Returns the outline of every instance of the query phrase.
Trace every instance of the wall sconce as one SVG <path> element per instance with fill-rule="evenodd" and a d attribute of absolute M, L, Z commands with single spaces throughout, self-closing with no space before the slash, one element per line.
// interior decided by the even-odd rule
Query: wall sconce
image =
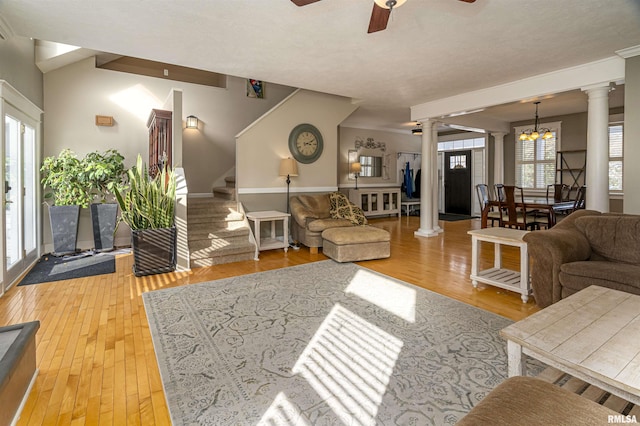
<path fill-rule="evenodd" d="M 361 163 L 359 162 L 353 162 L 354 163 L 351 163 L 350 171 L 354 174 L 356 182 L 355 183 L 355 188 L 357 191 L 358 187 L 358 177 L 361 172 Z"/>
<path fill-rule="evenodd" d="M 198 127 L 198 123 L 199 121 L 197 117 L 193 115 L 191 115 L 186 118 L 186 128 L 189 129 L 197 129 Z"/>

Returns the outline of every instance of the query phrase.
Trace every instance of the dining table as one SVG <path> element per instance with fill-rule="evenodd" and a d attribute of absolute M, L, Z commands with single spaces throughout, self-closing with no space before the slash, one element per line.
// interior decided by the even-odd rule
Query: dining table
<path fill-rule="evenodd" d="M 516 207 L 520 208 L 525 207 L 527 212 L 536 210 L 538 211 L 542 211 L 548 214 L 549 222 L 549 228 L 556 224 L 556 213 L 567 213 L 574 209 L 575 202 L 573 200 L 565 201 L 557 201 L 544 197 L 525 197 L 522 202 L 516 202 Z M 481 228 L 487 228 L 488 214 L 492 207 L 499 207 L 500 203 L 496 200 L 489 200 L 482 211 L 481 216 Z"/>

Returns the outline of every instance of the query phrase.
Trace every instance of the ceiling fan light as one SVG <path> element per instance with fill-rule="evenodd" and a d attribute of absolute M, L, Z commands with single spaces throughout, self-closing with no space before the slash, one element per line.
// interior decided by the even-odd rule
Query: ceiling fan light
<path fill-rule="evenodd" d="M 406 1 L 407 0 L 374 0 L 375 4 L 376 4 L 380 7 L 386 9 L 391 9 L 399 7 L 403 5 Z"/>

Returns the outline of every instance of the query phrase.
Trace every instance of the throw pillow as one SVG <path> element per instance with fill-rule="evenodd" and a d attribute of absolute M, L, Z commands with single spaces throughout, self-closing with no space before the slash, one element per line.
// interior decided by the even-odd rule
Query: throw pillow
<path fill-rule="evenodd" d="M 349 201 L 347 197 L 342 193 L 338 192 L 329 193 L 330 201 L 330 213 L 332 218 L 337 219 L 346 219 L 351 221 L 355 225 L 367 225 L 367 220 L 362 210 L 358 207 Z"/>

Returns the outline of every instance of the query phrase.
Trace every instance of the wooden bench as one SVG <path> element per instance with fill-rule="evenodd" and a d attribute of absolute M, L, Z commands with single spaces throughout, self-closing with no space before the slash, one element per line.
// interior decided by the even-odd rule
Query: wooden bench
<path fill-rule="evenodd" d="M 0 329 L 0 425 L 7 425 L 16 423 L 37 375 L 35 349 L 35 335 L 40 326 L 40 321 L 35 321 L 2 327 Z"/>

